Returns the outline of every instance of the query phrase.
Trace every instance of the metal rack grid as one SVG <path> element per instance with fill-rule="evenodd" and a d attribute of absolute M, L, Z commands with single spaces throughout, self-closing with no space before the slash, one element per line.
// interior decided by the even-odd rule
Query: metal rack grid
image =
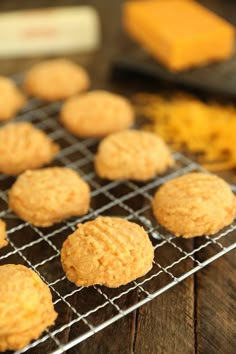
<path fill-rule="evenodd" d="M 197 240 L 189 239 L 175 238 L 160 226 L 153 217 L 150 202 L 155 191 L 160 185 L 168 180 L 191 171 L 201 171 L 200 166 L 179 153 L 174 154 L 176 165 L 165 174 L 147 183 L 143 184 L 130 181 L 117 181 L 109 182 L 99 179 L 93 171 L 93 159 L 98 143 L 97 139 L 79 139 L 74 137 L 61 126 L 57 118 L 60 108 L 60 103 L 45 104 L 32 98 L 22 114 L 15 121 L 30 121 L 37 127 L 42 129 L 61 146 L 61 150 L 52 165 L 68 166 L 76 170 L 90 184 L 92 200 L 91 206 L 88 214 L 79 218 L 73 218 L 49 228 L 38 228 L 20 220 L 8 209 L 7 198 L 7 192 L 15 179 L 0 174 L 0 216 L 6 220 L 8 227 L 8 235 L 9 245 L 0 250 L 0 264 L 13 263 L 22 263 L 36 271 L 46 283 L 50 286 L 56 311 L 59 315 L 55 325 L 49 329 L 38 339 L 23 349 L 16 352 L 18 354 L 27 352 L 34 353 L 34 349 L 47 354 L 47 347 L 53 348 L 50 353 L 57 354 L 62 353 L 151 300 L 231 250 L 236 248 L 235 234 L 236 222 L 212 237 L 204 236 Z M 93 218 L 100 214 L 121 216 L 144 226 L 150 237 L 155 248 L 155 259 L 152 270 L 145 276 L 117 289 L 110 289 L 100 286 L 95 286 L 87 288 L 77 287 L 65 278 L 60 262 L 60 249 L 63 242 L 70 233 L 76 228 L 76 224 Z M 67 320 L 61 314 L 68 310 L 70 314 Z M 207 258 L 204 252 L 206 247 L 209 251 Z"/>

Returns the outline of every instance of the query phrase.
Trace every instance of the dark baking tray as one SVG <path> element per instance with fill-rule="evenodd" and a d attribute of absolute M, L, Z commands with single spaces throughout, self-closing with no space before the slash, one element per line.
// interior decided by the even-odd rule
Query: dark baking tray
<path fill-rule="evenodd" d="M 227 95 L 227 96 L 236 97 L 236 54 L 229 60 L 222 62 L 196 68 L 186 71 L 175 73 L 169 71 L 150 56 L 144 51 L 137 46 L 131 44 L 129 51 L 125 54 L 113 61 L 113 71 L 121 71 L 135 73 L 149 76 L 150 77 L 187 88 L 196 89 L 209 93 Z"/>

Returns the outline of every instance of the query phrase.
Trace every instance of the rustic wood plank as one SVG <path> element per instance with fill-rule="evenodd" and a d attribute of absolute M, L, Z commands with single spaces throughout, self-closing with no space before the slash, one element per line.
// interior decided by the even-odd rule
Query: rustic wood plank
<path fill-rule="evenodd" d="M 188 278 L 182 283 L 169 290 L 139 309 L 138 320 L 136 331 L 136 339 L 134 345 L 134 354 L 140 354 L 148 353 L 151 354 L 168 354 L 173 353 L 190 354 L 194 354 L 195 349 L 194 322 L 194 276 Z M 156 258 L 162 263 L 165 258 L 164 266 L 170 265 L 180 257 L 175 249 L 169 246 L 165 248 L 162 247 L 156 251 Z M 188 259 L 178 264 L 178 274 L 175 274 L 175 267 L 169 269 L 172 274 L 176 276 L 184 273 L 192 268 L 193 264 L 192 259 Z M 160 282 L 160 286 L 165 285 L 172 280 L 169 276 L 169 279 L 165 279 L 162 285 L 162 278 L 157 278 L 156 282 Z M 192 248 L 192 241 L 189 240 L 187 249 L 189 252 Z M 148 289 L 151 293 L 153 288 L 157 285 L 153 283 Z"/>
<path fill-rule="evenodd" d="M 136 312 L 134 312 L 129 315 L 112 324 L 108 327 L 97 333 L 83 342 L 68 351 L 68 354 L 86 354 L 97 353 L 95 354 L 114 353 L 131 354 L 132 352 L 133 341 L 135 329 Z M 96 324 L 102 323 L 107 319 L 112 317 L 112 310 L 109 306 L 102 309 L 99 313 L 94 315 L 95 322 L 91 321 L 91 323 Z M 126 305 L 130 305 L 134 304 L 137 300 L 137 292 L 135 291 L 132 295 L 128 296 L 126 300 Z M 70 340 L 75 335 L 76 327 L 71 331 Z"/>
<path fill-rule="evenodd" d="M 197 354 L 217 354 L 221 353 L 228 354 L 234 354 L 236 351 L 236 308 L 235 304 L 236 290 L 235 276 L 236 262 L 235 251 L 233 251 L 221 258 L 197 273 L 196 278 L 196 332 L 196 340 Z M 206 250 L 204 256 L 208 253 L 210 257 L 210 251 Z"/>
<path fill-rule="evenodd" d="M 132 348 L 132 332 L 129 330 L 135 326 L 135 312 L 122 319 L 99 332 L 77 346 L 67 352 L 67 354 L 92 354 L 90 353 L 103 354 L 105 353 L 110 354 L 118 354 L 120 353 L 125 354 L 129 354 L 133 353 Z"/>
<path fill-rule="evenodd" d="M 148 304 L 139 309 L 139 318 L 137 330 L 137 334 L 134 354 L 140 354 L 146 353 L 155 354 L 168 354 L 173 353 L 190 354 L 194 354 L 194 302 L 193 279 L 189 277 L 185 282 L 178 285 L 174 288 L 163 294 Z"/>

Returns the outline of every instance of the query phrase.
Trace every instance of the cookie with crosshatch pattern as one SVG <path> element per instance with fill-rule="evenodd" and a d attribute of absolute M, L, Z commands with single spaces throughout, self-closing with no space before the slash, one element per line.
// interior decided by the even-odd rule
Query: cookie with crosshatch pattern
<path fill-rule="evenodd" d="M 234 219 L 236 215 L 236 199 L 229 186 L 225 181 L 217 176 L 205 173 L 193 172 L 181 176 L 168 181 L 159 188 L 156 193 L 153 200 L 153 208 L 154 214 L 161 225 L 170 231 L 176 236 L 182 236 L 186 238 L 205 235 L 212 235 L 231 223 Z"/>
<path fill-rule="evenodd" d="M 77 172 L 69 168 L 61 167 L 54 167 L 35 170 L 28 170 L 19 176 L 9 192 L 9 206 L 20 218 L 31 223 L 36 226 L 46 227 L 70 217 L 83 215 L 88 212 L 90 201 L 90 190 L 88 184 L 81 178 Z"/>
<path fill-rule="evenodd" d="M 125 129 L 131 126 L 134 122 L 134 112 L 133 108 L 129 102 L 125 97 L 105 91 L 99 90 L 93 91 L 72 97 L 64 103 L 61 113 L 61 123 L 73 134 L 80 137 L 102 137 L 117 131 Z"/>
<path fill-rule="evenodd" d="M 51 293 L 48 287 L 34 271 L 22 265 L 8 264 L 0 266 L 0 351 L 13 350 L 18 350 L 26 346 L 32 340 L 38 338 L 47 327 L 53 324 L 57 316 L 53 306 Z"/>
<path fill-rule="evenodd" d="M 25 97 L 17 87 L 13 80 L 10 79 L 2 76 L 0 76 L 0 121 L 4 121 L 13 118 L 18 111 L 25 105 L 26 99 Z"/>
<path fill-rule="evenodd" d="M 0 172 L 10 175 L 16 175 L 21 173 L 27 169 L 32 169 L 40 167 L 51 162 L 54 157 L 59 150 L 59 145 L 55 143 L 42 131 L 34 127 L 31 123 L 25 122 L 21 122 L 19 123 L 10 123 L 0 128 Z"/>
<path fill-rule="evenodd" d="M 67 59 L 58 58 L 60 59 L 52 59 L 37 63 L 27 72 L 24 82 L 24 89 L 28 94 L 42 99 L 48 101 L 62 100 L 81 92 L 87 90 L 90 84 L 90 79 L 85 69 L 71 61 Z"/>
<path fill-rule="evenodd" d="M 174 162 L 169 149 L 163 140 L 163 139 L 149 132 L 134 130 L 125 130 L 125 131 L 114 133 L 105 138 L 100 142 L 95 159 L 95 169 L 99 177 L 106 178 L 110 180 L 129 179 L 140 181 L 146 181 L 157 176 L 155 175 L 164 172 L 175 163 Z"/>
<path fill-rule="evenodd" d="M 118 217 L 104 217 L 100 216 L 95 219 L 78 225 L 77 230 L 67 238 L 63 245 L 61 252 L 61 257 L 62 265 L 68 279 L 73 282 L 78 286 L 88 286 L 98 284 L 114 288 L 124 285 L 146 274 L 152 267 L 152 263 L 154 256 L 154 249 L 145 230 L 137 224 Z"/>
<path fill-rule="evenodd" d="M 5 222 L 1 219 L 0 220 L 0 248 L 1 248 L 7 245 L 8 243 L 7 241 L 6 226 Z"/>

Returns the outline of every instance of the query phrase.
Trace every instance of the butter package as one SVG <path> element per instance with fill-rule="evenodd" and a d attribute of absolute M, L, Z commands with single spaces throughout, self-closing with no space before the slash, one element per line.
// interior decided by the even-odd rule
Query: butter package
<path fill-rule="evenodd" d="M 234 39 L 235 31 L 233 26 L 226 21 L 196 2 L 187 0 L 168 0 L 162 1 L 142 0 L 140 1 L 131 1 L 125 4 L 123 10 L 123 18 L 125 28 L 131 37 L 137 41 L 159 61 L 172 71 L 181 71 L 196 66 L 204 65 L 216 61 L 221 61 L 230 58 L 234 50 Z"/>
<path fill-rule="evenodd" d="M 0 58 L 21 57 L 39 55 L 50 55 L 89 51 L 97 49 L 100 43 L 100 24 L 99 17 L 96 10 L 90 6 L 70 6 L 64 7 L 8 12 L 0 14 Z"/>

